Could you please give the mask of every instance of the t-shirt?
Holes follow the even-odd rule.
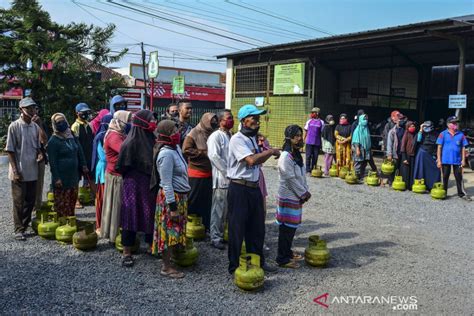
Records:
[[[38,178],[38,171],[37,154],[40,147],[39,134],[39,127],[36,123],[32,122],[29,124],[25,122],[22,118],[20,118],[10,124],[8,130],[6,147],[5,151],[15,153],[18,170],[21,174],[23,178],[22,181],[28,182],[29,181],[36,181]],[[12,166],[10,164],[9,171],[9,179],[13,180],[14,178]]]
[[[249,166],[244,159],[247,157],[259,152],[256,137],[250,137],[246,136],[240,132],[237,132],[231,139],[229,143],[229,150],[228,165],[227,176],[231,179],[239,179],[253,182],[257,182],[259,179],[259,165]]]
[[[321,135],[322,127],[324,126],[324,122],[320,119],[309,119],[306,123],[304,129],[307,131],[306,144],[320,146],[321,144]]]
[[[440,133],[436,142],[437,145],[442,145],[442,153],[441,160],[442,164],[460,165],[462,161],[461,152],[462,147],[468,146],[468,142],[465,136],[462,132],[458,131],[453,135],[447,129]]]

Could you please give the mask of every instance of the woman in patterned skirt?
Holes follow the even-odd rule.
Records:
[[[70,216],[75,216],[75,205],[78,195],[79,169],[85,174],[89,173],[82,149],[80,145],[74,137],[64,114],[60,113],[56,113],[51,118],[53,133],[47,144],[47,151],[49,159],[54,197],[54,209],[57,213],[59,217]]]
[[[282,153],[278,161],[278,166],[280,181],[278,192],[277,203],[276,221],[279,226],[278,247],[278,254],[276,260],[277,264],[281,267],[290,268],[299,268],[297,260],[301,260],[302,256],[293,252],[291,248],[296,230],[301,223],[302,217],[302,205],[310,199],[311,195],[306,181],[304,165],[300,150],[303,146],[303,129],[297,125],[290,125],[285,130],[285,140]]]
[[[130,133],[122,144],[117,163],[116,168],[123,177],[123,183],[121,201],[121,220],[123,253],[122,266],[131,267],[135,264],[131,252],[131,248],[135,243],[136,236],[137,232],[145,232],[145,241],[151,248],[154,219],[156,194],[150,190],[150,180],[153,167],[153,149],[155,138],[153,133],[156,128],[156,119],[152,111],[146,110],[139,110],[133,118],[132,127]]]
[[[347,115],[343,113],[339,117],[339,123],[336,127],[335,131],[336,143],[335,141],[336,157],[336,162],[339,173],[341,167],[346,166],[350,170],[352,166],[351,155],[351,126],[349,123]]]
[[[159,123],[157,129],[158,136],[155,148],[154,161],[157,163],[152,175],[151,186],[152,189],[159,188],[155,218],[155,227],[153,247],[153,254],[161,253],[163,260],[161,275],[173,278],[183,278],[184,274],[171,265],[170,258],[172,250],[178,247],[184,247],[186,242],[185,231],[187,212],[187,207],[188,193],[191,188],[188,183],[187,164],[183,156],[179,146],[180,140],[180,135],[174,122],[170,120],[164,120]]]

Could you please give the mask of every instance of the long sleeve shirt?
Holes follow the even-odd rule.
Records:
[[[175,150],[165,145],[159,152],[156,163],[160,178],[160,186],[164,192],[167,204],[175,203],[175,192],[180,193],[187,193],[191,189],[188,182],[187,165],[179,147]]]
[[[228,188],[229,182],[227,175],[227,169],[229,149],[230,135],[224,131],[218,130],[213,133],[209,137],[207,142],[208,152],[208,156],[212,166],[213,184],[213,188]]]
[[[48,142],[47,150],[51,172],[53,186],[57,180],[61,180],[64,189],[68,189],[76,187],[79,181],[79,169],[86,166],[86,163],[82,149],[79,143],[73,138],[63,139],[53,135]]]
[[[300,167],[292,158],[290,153],[286,151],[283,151],[278,161],[279,178],[279,182],[278,197],[284,199],[300,200],[308,191],[308,186],[306,181],[305,170],[304,166]]]

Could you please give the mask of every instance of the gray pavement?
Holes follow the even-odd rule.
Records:
[[[375,188],[364,185],[350,186],[338,178],[308,179],[313,198],[305,205],[303,224],[297,231],[294,244],[295,250],[304,251],[308,235],[317,234],[327,240],[332,257],[329,267],[325,269],[315,269],[304,265],[298,270],[279,270],[278,274],[266,276],[264,291],[256,293],[245,293],[236,288],[227,272],[227,253],[212,248],[206,243],[197,243],[200,253],[197,265],[186,270],[186,278],[175,281],[159,276],[160,261],[141,252],[133,269],[127,269],[120,267],[120,254],[103,240],[95,251],[85,253],[35,236],[24,242],[13,241],[12,226],[10,184],[6,177],[6,167],[2,166],[0,184],[1,201],[0,208],[0,314],[41,313],[142,313],[235,314],[249,313],[256,314],[374,314],[407,313],[457,315],[468,315],[474,312],[473,237],[474,202],[468,202],[452,197],[444,201],[432,200],[428,194],[419,195],[409,192],[396,192],[387,188]],[[267,243],[271,249],[267,257],[275,259],[277,245],[277,226],[273,223],[278,174],[272,161],[264,170],[269,191],[267,223]],[[77,213],[80,218],[93,218],[96,214],[91,206]],[[474,195],[472,173],[468,173],[468,191]],[[394,312],[394,308],[411,310]],[[448,193],[452,195],[456,192],[451,188]],[[397,305],[407,299],[407,304]]]

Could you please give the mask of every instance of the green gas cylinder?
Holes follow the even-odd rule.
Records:
[[[440,182],[439,182],[434,183],[434,184],[430,194],[432,198],[437,199],[445,199],[447,194],[442,183]]]
[[[376,186],[380,185],[380,180],[377,174],[377,172],[373,171],[369,171],[368,175],[366,179],[366,181],[367,185],[372,186]]]
[[[312,176],[314,177],[321,178],[323,174],[321,167],[322,166],[315,166],[311,173]]]
[[[349,168],[346,166],[342,166],[340,169],[339,173],[339,177],[342,179],[345,179],[346,176],[349,171]]]
[[[48,212],[46,213],[42,213],[40,222],[38,225],[38,235],[46,239],[55,239],[55,232],[59,225],[57,214],[56,212]]]
[[[392,184],[392,188],[395,190],[399,191],[403,191],[406,190],[406,184],[403,180],[402,176],[395,176],[395,178]]]
[[[425,184],[424,179],[416,179],[415,178],[414,183],[412,186],[412,191],[415,193],[420,193],[418,194],[425,193],[427,189],[427,188]]]
[[[252,291],[257,290],[263,287],[264,281],[264,272],[260,265],[260,257],[256,254],[248,253],[240,256],[239,263],[239,267],[235,270],[234,279],[235,284],[240,288],[247,291]]]
[[[188,220],[186,224],[186,236],[187,238],[198,239],[204,239],[206,235],[205,234],[205,227],[202,223],[202,218],[194,214],[190,214],[187,218]]]
[[[395,166],[394,162],[387,159],[385,159],[382,164],[381,169],[381,170],[384,175],[391,175],[395,170]]]
[[[330,257],[330,253],[327,248],[326,241],[319,239],[316,244],[310,242],[309,246],[305,250],[305,259],[306,263],[312,266],[317,267],[324,267],[328,264]]]
[[[59,219],[60,225],[56,230],[55,233],[56,240],[61,243],[71,243],[72,241],[73,236],[77,231],[76,221],[76,217],[74,216],[68,216],[66,217],[62,217]]]
[[[77,228],[80,230],[74,234],[72,239],[73,245],[76,249],[83,250],[88,250],[96,248],[98,240],[97,234],[94,229],[95,225],[92,223],[84,223],[81,228]]]
[[[348,171],[345,177],[345,179],[346,183],[351,184],[356,184],[358,183],[358,179],[354,171]]]
[[[330,177],[337,177],[338,175],[338,170],[336,165],[334,163],[329,170],[329,173]]]
[[[119,252],[123,252],[123,246],[121,242],[122,238],[121,234],[122,230],[120,227],[119,233],[116,238],[115,241],[115,247]],[[140,247],[140,240],[137,235],[136,237],[134,246],[132,247],[131,248],[132,253],[134,253],[138,251]]]
[[[178,265],[182,267],[187,267],[195,264],[198,258],[199,253],[197,248],[194,246],[193,239],[191,238],[187,238],[186,241],[186,246],[181,249],[177,249],[172,252],[172,260]]]
[[[91,191],[90,187],[79,187],[79,191],[78,196],[79,201],[84,205],[88,205],[92,204],[93,200],[92,196],[91,195]]]
[[[41,221],[41,218],[42,214],[46,214],[50,212],[51,212],[51,210],[40,208],[42,209],[36,210],[35,215],[36,216],[32,219],[31,224],[33,230],[37,235],[38,233],[38,226]]]

